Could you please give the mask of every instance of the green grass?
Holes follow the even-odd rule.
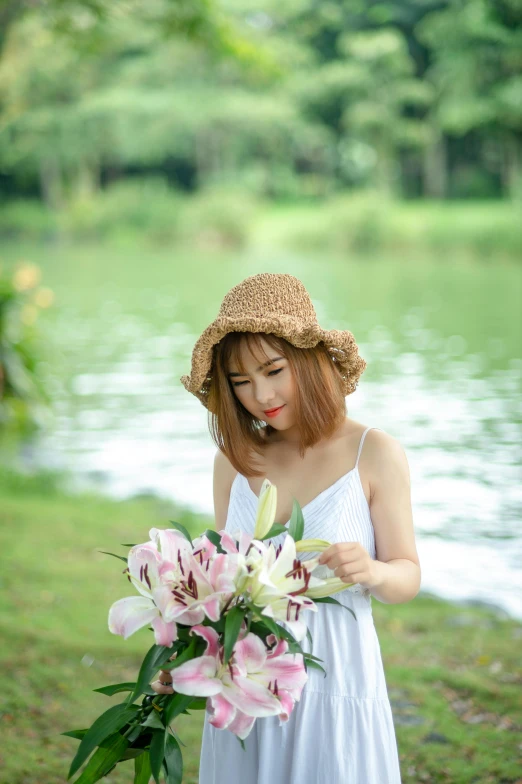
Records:
[[[300,252],[337,254],[341,257],[364,256],[371,258],[378,254],[396,255],[414,262],[427,258],[450,262],[456,259],[495,261],[519,261],[522,254],[522,234],[519,229],[520,203],[503,200],[414,200],[392,199],[371,191],[342,191],[317,201],[272,202],[260,200],[241,189],[222,186],[201,191],[189,198],[164,188],[155,180],[117,183],[94,196],[69,203],[61,213],[52,213],[36,201],[16,200],[5,205],[0,215],[0,239],[18,242],[44,242],[55,241],[75,243],[98,242],[126,247],[144,246],[213,251],[261,248],[264,252],[284,249]]]
[[[107,614],[110,603],[130,592],[117,561],[99,553],[101,549],[119,551],[119,542],[144,541],[150,526],[167,527],[169,519],[181,522],[196,534],[211,522],[180,509],[168,501],[151,498],[117,501],[90,494],[66,496],[53,474],[28,479],[4,472],[0,476],[0,541],[5,565],[1,575],[0,638],[1,707],[0,784],[62,784],[78,742],[60,735],[65,730],[88,726],[101,711],[120,700],[91,692],[101,685],[133,679],[146,649],[151,644],[150,633],[143,629],[126,641],[108,633]],[[373,599],[373,607],[395,719],[404,782],[450,782],[454,784],[495,784],[520,781],[522,739],[521,664],[519,653],[522,637],[522,625],[480,607],[461,607],[421,594],[406,605],[385,605]],[[175,723],[184,744],[185,784],[196,783],[203,713],[198,712]],[[129,784],[132,780],[131,762],[124,764],[106,778],[107,784]]]

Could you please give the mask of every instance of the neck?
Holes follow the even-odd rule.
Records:
[[[298,429],[295,425],[283,430],[273,430],[270,434],[266,436],[271,443],[282,442],[289,444],[297,445],[300,441],[300,434]]]

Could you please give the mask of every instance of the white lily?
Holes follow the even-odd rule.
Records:
[[[325,540],[319,539],[304,539],[296,542],[295,547],[297,552],[324,552],[327,548],[331,546],[331,543]]]
[[[253,539],[262,539],[270,530],[274,523],[276,513],[277,499],[277,489],[275,485],[271,484],[269,480],[265,479],[262,485],[257,508],[257,512]]]
[[[335,576],[335,571],[331,569],[325,564],[318,564],[313,570],[312,574],[314,578],[318,578],[318,582],[314,585],[310,585],[308,589],[303,594],[311,599],[318,598],[323,598],[344,590],[354,584],[344,582],[339,578]]]
[[[309,598],[314,599],[323,598],[344,590],[354,584],[344,582],[339,578],[335,577],[333,578],[327,578],[322,581],[323,585],[315,586],[308,589],[303,595]]]

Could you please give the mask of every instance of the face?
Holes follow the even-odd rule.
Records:
[[[247,343],[243,340],[240,346],[240,355],[247,375],[241,375],[238,367],[231,363],[228,374],[235,395],[246,409],[256,418],[266,422],[276,429],[286,429],[293,424],[294,379],[290,365],[278,349],[274,349],[261,337],[263,349],[267,353],[268,360],[262,356],[251,356]],[[271,415],[270,409],[280,408]]]

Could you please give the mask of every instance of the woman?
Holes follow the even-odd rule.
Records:
[[[182,384],[210,410],[210,431],[218,448],[213,466],[216,530],[253,532],[259,493],[265,476],[277,487],[277,521],[288,525],[294,497],[301,504],[305,523],[304,538],[323,538],[333,543],[321,556],[321,562],[348,586],[334,597],[357,616],[336,605],[321,603],[305,619],[313,638],[313,653],[322,659],[326,674],[311,668],[303,692],[286,723],[276,716],[257,720],[244,741],[244,751],[233,733],[213,726],[214,717],[206,712],[200,762],[199,784],[401,784],[398,752],[379,645],[372,617],[371,596],[385,603],[407,602],[415,597],[420,587],[420,568],[413,530],[408,463],[402,446],[391,436],[375,427],[367,427],[346,416],[346,395],[353,392],[366,365],[351,332],[321,329],[305,286],[292,275],[267,273],[249,277],[226,294],[216,320],[204,331],[193,349],[191,375],[182,377]],[[172,693],[170,672],[162,671],[152,687],[159,694]],[[276,546],[283,542],[285,532],[272,540]]]

